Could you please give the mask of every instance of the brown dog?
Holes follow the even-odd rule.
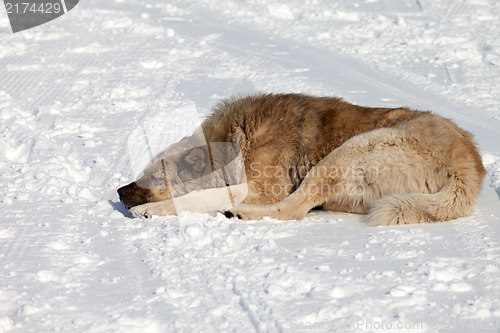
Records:
[[[266,216],[282,220],[301,219],[313,208],[367,214],[370,224],[382,225],[445,221],[470,214],[480,190],[485,171],[471,134],[460,128],[451,121],[430,113],[401,108],[371,108],[354,105],[337,98],[308,96],[300,94],[261,94],[226,100],[216,106],[214,112],[203,122],[200,130],[155,157],[147,167],[142,178],[118,190],[121,202],[136,216],[171,215],[183,210],[198,211],[224,210],[226,216],[244,219],[259,219]],[[195,145],[203,135],[208,145]]]

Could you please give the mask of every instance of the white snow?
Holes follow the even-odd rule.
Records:
[[[0,15],[0,332],[152,332],[295,331],[496,332],[500,331],[500,37],[500,4],[497,0],[453,1],[405,0],[328,1],[324,0],[259,0],[243,1],[183,0],[138,2],[133,0],[105,1],[87,0],[56,21],[13,35],[2,5]],[[257,91],[306,93],[340,96],[351,102],[374,106],[407,106],[434,111],[455,121],[476,135],[488,173],[483,192],[472,216],[447,223],[393,227],[367,227],[361,216],[337,213],[311,212],[304,221],[233,221],[224,217],[190,213],[148,220],[132,219],[117,200],[116,188],[133,180],[150,155],[164,144],[178,138],[201,119],[220,98]],[[147,134],[165,131],[169,135],[152,137]],[[138,152],[148,144],[152,152]]]

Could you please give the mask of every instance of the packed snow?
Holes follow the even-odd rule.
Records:
[[[0,7],[0,332],[295,332],[306,331],[361,332],[384,331],[407,332],[500,332],[500,2],[496,0],[341,0],[253,0],[89,1],[81,1],[70,13],[41,26],[12,35],[5,9]],[[339,96],[351,102],[372,106],[405,106],[432,111],[452,119],[476,136],[488,174],[477,206],[471,217],[445,223],[388,227],[368,227],[360,215],[313,211],[302,221],[242,221],[185,212],[176,217],[159,217],[148,220],[133,219],[119,202],[115,189],[133,180],[154,150],[181,136],[201,120],[222,97],[257,92],[295,92]],[[142,132],[149,141],[140,140]]]

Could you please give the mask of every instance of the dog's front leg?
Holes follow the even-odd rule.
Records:
[[[187,211],[199,213],[215,213],[220,210],[226,210],[242,202],[248,192],[246,183],[218,188],[213,188],[196,191],[193,191],[183,196],[172,199],[135,206],[130,209],[130,213],[135,217],[149,218],[154,215],[158,216],[175,215],[182,211]]]

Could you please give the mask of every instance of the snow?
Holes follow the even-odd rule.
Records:
[[[0,332],[101,332],[240,331],[284,332],[316,330],[342,332],[380,331],[421,332],[497,332],[500,328],[500,108],[500,38],[500,2],[493,0],[456,1],[402,0],[329,1],[323,0],[179,1],[82,1],[71,12],[45,25],[12,35],[6,14],[0,5],[0,206]],[[340,96],[351,102],[374,106],[409,106],[449,116],[476,136],[488,174],[482,195],[472,216],[448,223],[394,227],[368,227],[360,216],[339,213],[311,212],[304,221],[233,221],[221,216],[188,213],[149,220],[132,219],[118,202],[116,189],[134,179],[153,151],[178,138],[201,119],[220,98],[257,91],[296,92]],[[147,138],[152,152],[140,153]]]

